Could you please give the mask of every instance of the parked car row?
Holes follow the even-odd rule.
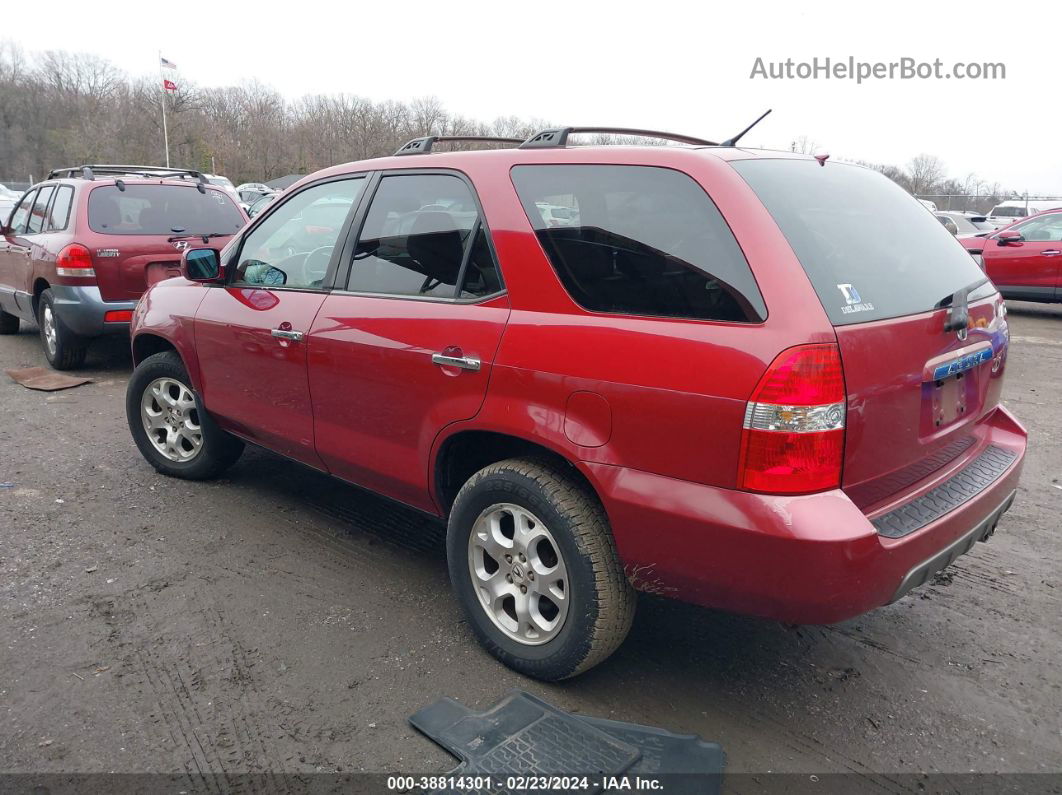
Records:
[[[23,194],[4,221],[0,243],[0,334],[16,333],[23,318],[37,323],[48,362],[57,369],[75,368],[83,362],[89,341],[104,334],[126,333],[137,301],[150,283],[180,275],[180,254],[190,241],[228,240],[248,219],[229,193],[196,172],[154,167],[114,166],[82,166],[58,170]]]
[[[512,668],[546,680],[574,676],[608,657],[628,632],[638,588],[718,608],[800,623],[835,622],[896,600],[989,535],[1014,499],[1027,433],[999,401],[1010,337],[1001,295],[955,239],[904,191],[876,171],[817,158],[715,145],[682,136],[685,146],[567,147],[564,129],[545,131],[518,148],[432,154],[432,138],[409,142],[398,156],[336,166],[300,180],[228,240],[189,241],[179,277],[153,283],[136,306],[131,331],[135,367],[125,402],[130,431],[145,459],[167,476],[212,478],[235,462],[247,441],[444,519],[451,581],[471,628],[487,649]]]

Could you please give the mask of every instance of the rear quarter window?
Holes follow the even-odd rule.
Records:
[[[127,184],[124,191],[113,185],[105,185],[93,189],[88,199],[88,219],[90,228],[97,232],[119,235],[143,235],[202,234],[218,233],[232,235],[244,225],[244,218],[236,205],[222,190],[208,189],[202,194],[195,186],[156,184]]]
[[[758,323],[766,318],[766,307],[747,262],[724,218],[700,185],[684,173],[666,168],[620,165],[529,165],[513,167],[511,175],[527,216],[547,256],[565,288],[578,304],[591,311],[619,314]]]
[[[765,158],[732,162],[733,167],[751,186],[789,242],[833,324],[846,325],[930,311],[957,291],[985,281],[984,274],[954,236],[912,196],[882,174],[867,168],[840,163]]]

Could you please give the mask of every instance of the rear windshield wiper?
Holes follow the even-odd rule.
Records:
[[[968,299],[969,294],[988,281],[986,277],[963,288],[937,302],[935,308],[950,308],[945,319],[944,331],[959,331],[967,328],[969,321]]]
[[[183,233],[177,234],[168,238],[166,242],[173,242],[184,239],[193,238],[201,238],[204,243],[206,243],[212,238],[225,236],[229,236],[233,233],[225,232],[213,232],[209,233]]]

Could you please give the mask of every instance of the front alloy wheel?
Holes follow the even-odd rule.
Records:
[[[194,396],[186,385],[172,378],[162,377],[152,381],[144,391],[141,403],[141,417],[147,437],[156,450],[169,461],[180,463],[189,462],[199,454],[203,443],[203,435]]]
[[[135,369],[127,387],[126,408],[128,426],[136,444],[144,458],[162,474],[188,479],[206,479],[220,474],[238,459],[243,449],[243,443],[220,428],[201,404],[189,385],[191,381],[181,359],[175,351],[165,351],[147,357]]]

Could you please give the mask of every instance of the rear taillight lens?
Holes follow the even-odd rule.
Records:
[[[794,347],[777,356],[760,381],[747,404],[743,426],[741,457],[737,485],[744,490],[784,494],[807,493],[839,487],[843,457],[846,399],[840,355],[835,344],[814,344]]]
[[[127,323],[132,321],[133,310],[112,310],[105,312],[104,323],[115,322],[122,322]]]
[[[70,278],[95,279],[95,273],[90,251],[84,246],[76,243],[67,246],[60,251],[56,261],[56,271],[58,276]]]

